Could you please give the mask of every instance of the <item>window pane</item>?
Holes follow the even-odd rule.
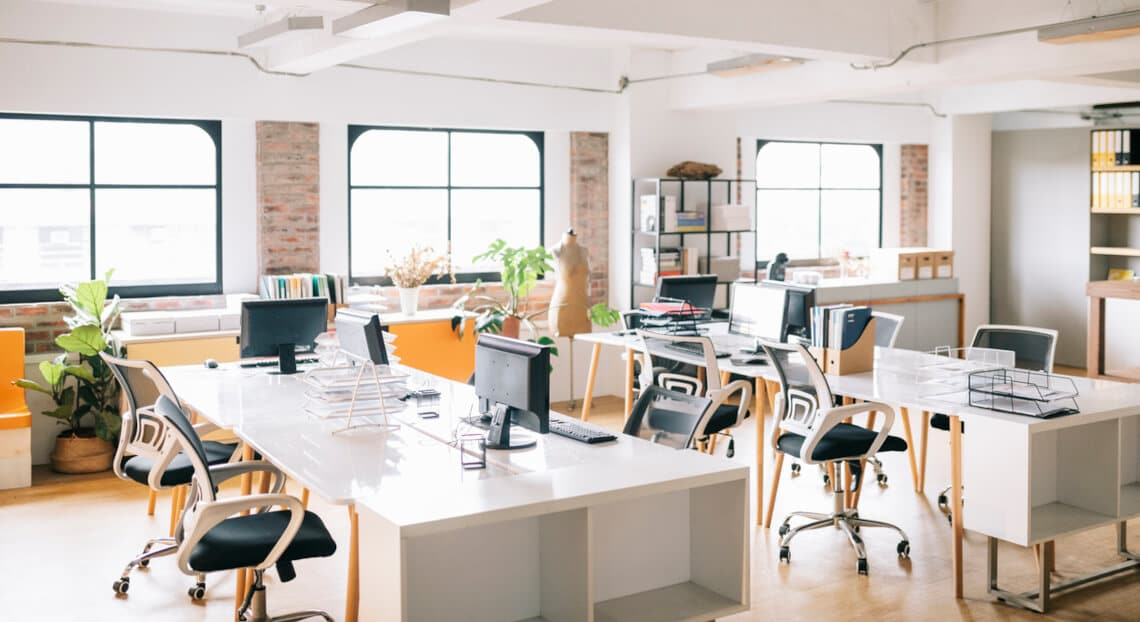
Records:
[[[0,119],[0,183],[75,184],[87,184],[90,178],[89,139],[89,126],[87,122],[16,119]]]
[[[825,256],[834,257],[847,250],[854,256],[866,256],[870,250],[879,246],[879,192],[875,190],[824,190],[821,197],[822,219],[822,249]]]
[[[216,147],[212,138],[201,128],[194,125],[178,124],[110,122],[96,122],[95,126],[96,164],[96,184],[127,184],[212,185],[216,183]]]
[[[388,250],[398,259],[407,253],[413,245],[427,245],[443,256],[447,249],[447,190],[408,190],[362,189],[351,191],[351,272],[356,277],[383,275]]]
[[[539,148],[532,139],[523,134],[452,133],[451,183],[455,186],[519,186],[538,187],[541,181]]]
[[[772,142],[762,146],[758,152],[756,167],[758,188],[818,188],[819,182],[820,146],[816,143],[800,143]]]
[[[96,274],[103,274],[109,269],[115,269],[113,280],[118,285],[150,283],[200,283],[216,281],[216,191],[203,189],[127,190],[114,189],[96,191]]]
[[[761,261],[771,260],[780,252],[787,253],[790,259],[814,259],[819,257],[818,237],[819,225],[818,192],[813,190],[759,190],[757,194],[758,215],[757,244],[756,256]]]
[[[448,178],[447,132],[386,130],[369,130],[357,138],[351,149],[351,185],[406,186],[446,186]]]
[[[821,186],[825,188],[872,188],[876,189],[880,187],[880,158],[875,149],[868,145],[822,144],[821,167],[822,177]]]
[[[539,245],[540,219],[540,196],[538,190],[457,190],[452,193],[453,232],[452,239],[453,259],[457,270],[499,270],[498,266],[486,264],[477,266],[471,262],[472,258],[486,250],[490,243],[500,238],[512,246],[522,246],[533,247]]]
[[[90,279],[89,234],[89,192],[85,189],[42,190],[0,189],[0,289],[53,289],[63,282]]]

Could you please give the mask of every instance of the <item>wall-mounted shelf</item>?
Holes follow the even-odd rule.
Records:
[[[1115,165],[1113,166],[1106,166],[1092,167],[1091,172],[1140,172],[1140,165]]]
[[[1140,215],[1140,208],[1094,208],[1090,210],[1092,214],[1119,215]]]
[[[1090,253],[1094,255],[1118,256],[1131,257],[1140,257],[1140,249],[1136,248],[1122,247],[1104,247],[1096,246],[1090,248]]]

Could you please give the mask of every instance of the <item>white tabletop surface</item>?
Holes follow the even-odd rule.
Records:
[[[623,435],[615,442],[591,445],[553,435],[540,435],[535,448],[511,451],[487,450],[488,469],[467,471],[460,467],[458,451],[449,444],[458,432],[482,432],[461,422],[472,411],[474,388],[403,367],[399,370],[410,373],[409,387],[432,386],[441,391],[438,419],[420,419],[412,406],[391,416],[401,427],[389,433],[370,427],[333,434],[342,422],[321,420],[303,412],[305,384],[301,375],[281,376],[263,368],[241,368],[232,363],[213,369],[195,365],[162,369],[180,399],[209,421],[232,430],[268,460],[316,494],[332,502],[367,507],[404,529],[444,529],[450,526],[551,511],[550,507],[577,507],[606,498],[676,490],[748,477],[748,465],[694,452],[679,451]]]

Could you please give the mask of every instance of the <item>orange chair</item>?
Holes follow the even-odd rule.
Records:
[[[26,402],[24,390],[11,383],[25,376],[25,337],[23,328],[0,328],[0,489],[27,487],[31,485],[31,415]]]

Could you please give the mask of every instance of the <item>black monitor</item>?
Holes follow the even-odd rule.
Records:
[[[245,358],[272,356],[279,356],[278,368],[281,374],[291,374],[297,372],[295,354],[297,350],[310,351],[314,350],[316,337],[327,330],[327,310],[328,300],[324,298],[305,298],[299,299],[242,301],[240,334],[240,357]]]
[[[765,280],[760,284],[764,287],[779,288],[785,290],[786,297],[783,329],[781,333],[780,340],[787,343],[790,337],[798,337],[806,340],[811,338],[811,310],[815,305],[814,288],[785,282]]]
[[[659,278],[657,282],[656,297],[684,301],[699,309],[712,309],[714,304],[717,284],[717,275],[685,275],[683,276],[668,276]]]
[[[511,427],[517,425],[542,434],[549,433],[549,374],[550,354],[549,347],[526,341],[489,334],[480,334],[476,343],[475,358],[475,386],[481,412],[492,416],[485,446],[494,449],[518,449],[535,445],[538,440],[532,435],[523,433],[512,438]]]

